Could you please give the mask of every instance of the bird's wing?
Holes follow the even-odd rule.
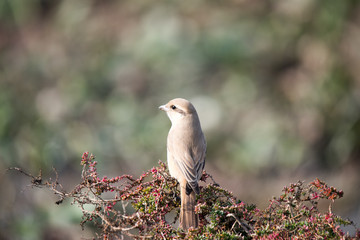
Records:
[[[196,146],[198,147],[193,149],[191,148],[181,148],[183,149],[187,149],[181,153],[175,154],[179,157],[174,159],[179,167],[179,168],[183,174],[186,180],[193,189],[197,188],[199,179],[201,178],[203,169],[205,164],[206,145],[204,144],[205,145]]]

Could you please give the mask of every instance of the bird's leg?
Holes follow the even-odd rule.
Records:
[[[179,185],[178,181],[177,184],[173,190],[172,193],[172,199],[173,197],[174,201],[178,202],[176,201],[180,201],[180,198],[177,194],[177,189]]]

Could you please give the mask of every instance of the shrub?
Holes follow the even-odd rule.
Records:
[[[199,227],[185,231],[177,227],[176,221],[179,217],[180,198],[176,180],[170,176],[164,163],[159,160],[159,165],[147,171],[137,179],[129,175],[124,175],[110,178],[99,176],[96,167],[97,163],[94,156],[87,152],[83,154],[81,162],[83,169],[81,175],[83,180],[70,192],[64,191],[56,175],[56,179],[43,180],[41,174],[35,177],[18,168],[13,168],[31,177],[33,186],[50,188],[59,198],[57,204],[62,203],[64,199],[70,198],[81,210],[83,215],[81,224],[83,228],[91,224],[96,226],[97,238],[108,239],[119,239],[125,235],[135,239],[149,238],[154,239],[253,239],[348,239],[360,237],[359,231],[352,237],[342,231],[340,226],[353,225],[351,221],[343,219],[332,212],[332,203],[343,196],[343,192],[333,187],[329,187],[323,182],[317,179],[307,185],[300,181],[284,188],[283,193],[280,197],[272,199],[267,209],[261,210],[254,205],[245,203],[235,198],[232,193],[220,187],[209,174],[204,171],[201,181],[206,183],[210,178],[211,182],[201,188],[201,192],[197,197],[196,211],[199,216]],[[329,210],[323,213],[319,211],[318,204],[320,200],[329,201]]]

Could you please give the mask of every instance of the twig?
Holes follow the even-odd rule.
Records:
[[[236,223],[240,224],[238,225],[242,227],[247,234],[250,234],[251,229],[252,230],[251,226],[250,226],[246,223],[242,221],[232,213],[230,213],[226,215],[228,216],[226,217],[233,217],[235,220],[235,222],[231,229],[232,230],[235,224]]]

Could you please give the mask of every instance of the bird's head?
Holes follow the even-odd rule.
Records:
[[[159,107],[159,109],[165,111],[173,125],[175,124],[181,119],[187,116],[191,116],[196,113],[196,111],[194,107],[188,100],[181,98],[176,98],[172,100],[171,100],[166,104]]]

